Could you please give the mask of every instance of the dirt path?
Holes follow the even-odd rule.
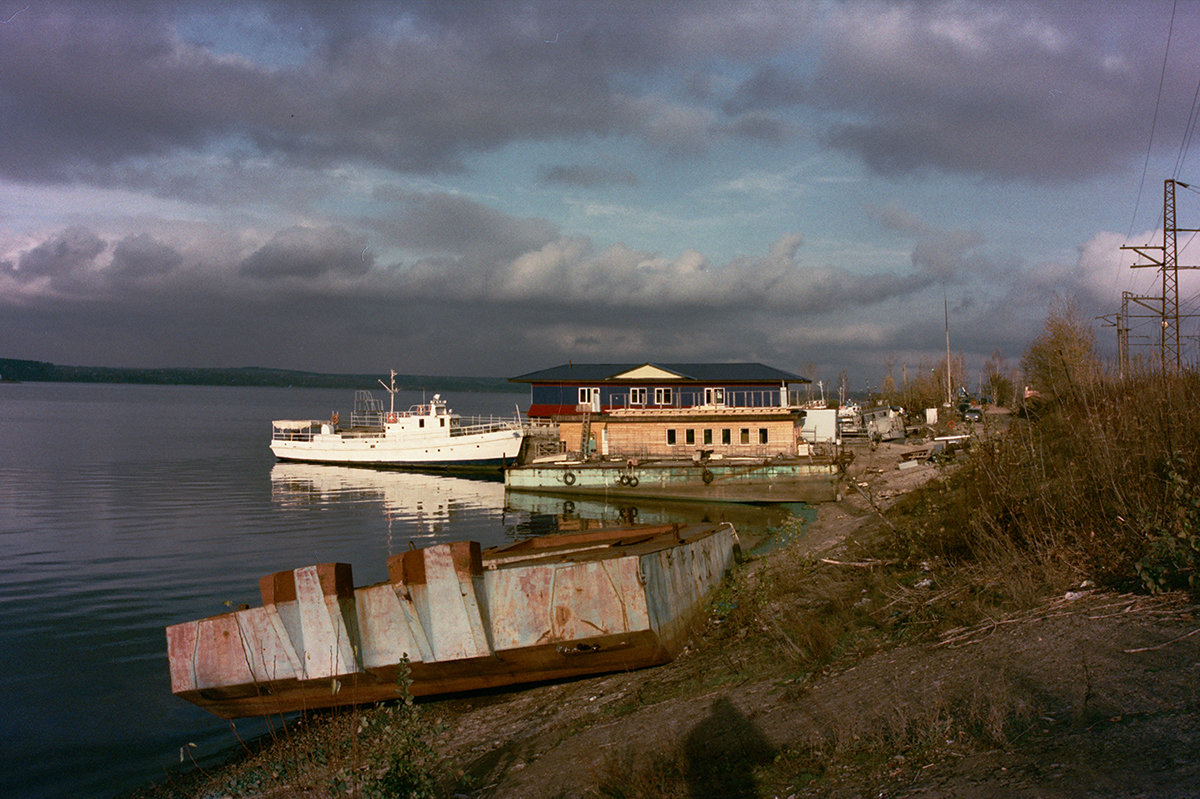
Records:
[[[801,684],[755,677],[744,665],[753,654],[734,647],[685,652],[674,662],[657,669],[441,702],[428,708],[443,728],[435,745],[449,768],[467,775],[470,795],[504,797],[598,796],[605,785],[622,786],[628,795],[982,797],[1200,796],[1200,628],[1196,608],[1183,597],[1148,598],[1079,591],[1026,614],[965,630],[940,643],[892,647],[861,660],[845,671],[820,675]],[[842,502],[823,507],[801,543],[812,553],[831,553],[881,506],[937,474],[937,466],[897,468],[902,448],[886,445],[857,459],[850,474],[863,491],[851,491]],[[910,753],[817,779],[813,766],[823,752],[850,755],[869,742],[872,753],[893,747]],[[947,719],[972,718],[980,737],[993,736],[997,744],[989,750],[955,740]]]

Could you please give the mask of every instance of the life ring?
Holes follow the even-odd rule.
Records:
[[[574,473],[570,471],[566,471],[563,476],[563,482],[567,485],[572,485],[576,482],[576,477]]]
[[[387,422],[393,424],[397,422],[398,418],[396,414],[393,412],[388,414],[387,418]]]
[[[338,412],[334,411],[331,415],[331,424],[335,426],[339,423],[339,416]]]
[[[714,476],[712,472],[706,468],[702,471],[702,481],[707,485],[712,483]]]
[[[575,510],[575,506],[574,502],[570,500],[566,500],[563,505],[563,509],[565,514],[572,514]]]
[[[630,479],[628,475],[621,475],[618,479],[619,484],[623,486],[629,485]]]
[[[948,423],[948,428],[951,429],[955,429],[956,425],[955,421],[951,420]]]
[[[639,478],[635,475],[628,476],[628,486],[632,488],[638,486],[639,482]],[[636,516],[636,509],[634,509],[635,514]]]

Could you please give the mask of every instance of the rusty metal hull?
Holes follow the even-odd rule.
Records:
[[[166,628],[172,692],[224,718],[289,712],[394,699],[401,695],[397,681],[407,667],[413,696],[443,694],[633,669],[664,663],[677,653],[709,594],[733,562],[739,540],[730,524],[622,528],[539,538],[483,552],[475,542],[436,545],[389,558],[389,581],[355,589],[348,564],[321,564],[270,575],[260,581],[263,605]]]
[[[843,469],[836,458],[727,459],[703,462],[662,460],[640,462],[635,465],[630,461],[561,461],[509,467],[505,472],[505,483],[508,490],[569,495],[721,502],[764,503],[814,503],[835,501],[840,497]]]

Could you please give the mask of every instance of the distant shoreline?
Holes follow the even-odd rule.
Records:
[[[59,365],[47,362],[0,358],[0,380],[13,383],[24,382],[122,383],[131,384],[346,388],[361,389],[375,387],[386,374],[330,374],[256,367],[220,368],[132,368]],[[402,390],[436,389],[441,391],[527,393],[528,387],[511,383],[505,378],[417,375],[398,375],[395,384]]]

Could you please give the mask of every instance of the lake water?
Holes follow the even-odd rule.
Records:
[[[229,724],[170,694],[164,626],[227,611],[225,602],[259,604],[258,579],[268,573],[321,562],[349,562],[357,585],[386,580],[386,558],[410,547],[439,541],[478,540],[485,546],[555,531],[563,515],[641,521],[725,518],[752,535],[778,523],[786,511],[745,506],[645,505],[619,507],[533,496],[505,495],[502,482],[276,462],[267,447],[271,418],[326,418],[336,409],[347,419],[354,394],[348,390],[23,383],[0,383],[0,794],[15,796],[117,796],[163,777],[178,765],[183,746],[200,761],[217,758],[237,743]],[[529,402],[523,393],[466,393],[446,398],[457,413],[512,416]],[[238,736],[261,735],[261,721],[236,721]],[[401,393],[397,408],[422,401],[420,393]]]

